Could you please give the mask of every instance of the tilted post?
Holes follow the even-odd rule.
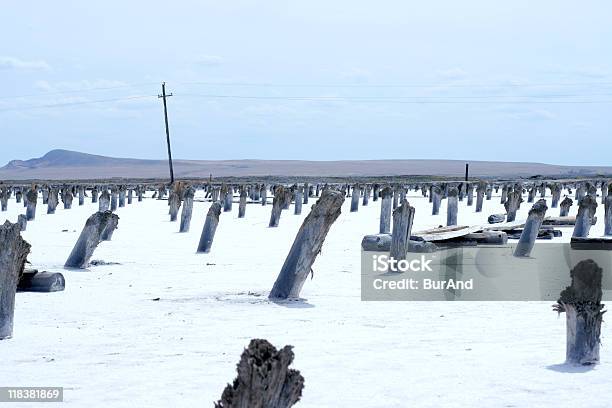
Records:
[[[592,224],[593,218],[596,212],[597,204],[596,200],[590,195],[586,195],[580,200],[578,212],[577,216],[572,237],[588,237],[589,232]]]
[[[269,295],[271,299],[299,298],[299,294],[306,279],[312,270],[312,266],[321,250],[324,241],[331,226],[341,213],[341,207],[345,199],[341,192],[327,189],[312,207],[311,211],[304,221],[298,232],[277,279]]]
[[[6,221],[0,228],[0,332],[0,340],[12,337],[15,301],[15,295],[20,277],[23,272],[25,263],[30,250],[30,245],[21,237],[20,230],[20,226]]]
[[[397,207],[393,212],[393,228],[391,240],[390,256],[397,260],[402,260],[406,259],[406,254],[408,250],[408,245],[410,237],[415,211],[414,207],[411,207],[407,200],[404,198],[400,206]]]
[[[184,233],[189,231],[192,214],[193,206],[193,202],[195,194],[195,189],[190,186],[185,189],[183,196],[184,202],[181,215],[181,219],[180,228],[179,232]]]
[[[536,240],[546,212],[548,208],[545,199],[541,199],[533,205],[528,214],[528,217],[514,252],[514,256],[519,257],[529,257]]]
[[[391,228],[392,194],[393,194],[391,188],[388,186],[382,189],[380,194],[381,200],[381,208],[379,228],[379,233],[391,233]]]
[[[212,203],[208,211],[203,228],[197,250],[198,253],[209,253],[212,245],[218,224],[222,208],[221,202],[217,201]]]
[[[80,235],[64,266],[68,268],[76,268],[83,269],[87,267],[92,256],[99,243],[103,241],[103,235],[108,228],[116,228],[119,218],[117,215],[108,210],[103,212],[96,212],[88,218]]]
[[[269,227],[278,227],[284,200],[285,200],[285,192],[284,187],[279,185],[275,189],[273,201],[273,206],[271,212],[271,216],[269,224]]]
[[[571,285],[562,291],[557,303],[553,308],[557,313],[566,313],[566,364],[577,365],[590,365],[599,363],[600,359],[599,353],[601,326],[604,306],[601,302],[602,296],[602,269],[595,261],[588,259],[580,262],[570,271]]]
[[[457,225],[458,207],[458,191],[456,187],[451,187],[448,192],[447,205],[447,226],[453,226]]]

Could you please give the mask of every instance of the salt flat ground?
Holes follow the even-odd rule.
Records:
[[[278,347],[293,344],[296,357],[293,366],[301,371],[306,380],[300,407],[577,407],[588,401],[588,407],[611,407],[612,355],[608,346],[612,328],[604,322],[602,333],[601,365],[591,369],[564,367],[565,341],[565,318],[554,313],[549,302],[361,302],[360,297],[360,243],[363,235],[378,232],[379,201],[360,208],[358,213],[349,213],[350,198],[345,201],[342,213],[332,228],[314,267],[314,278],[307,281],[302,292],[305,301],[278,305],[266,299],[299,227],[311,204],[304,206],[303,216],[293,216],[293,208],[283,211],[279,228],[267,228],[271,206],[248,204],[245,219],[237,219],[237,202],[231,213],[222,213],[211,254],[194,253],[209,203],[195,202],[191,232],[180,235],[177,222],[169,222],[167,202],[149,198],[117,210],[121,220],[111,242],[102,242],[92,258],[121,264],[90,267],[82,272],[62,268],[88,216],[98,209],[95,203],[65,211],[60,204],[55,215],[46,215],[46,207],[39,201],[36,221],[30,222],[23,237],[33,245],[29,258],[33,268],[64,273],[68,284],[64,293],[17,293],[14,338],[0,342],[0,386],[64,386],[66,407],[207,407],[219,398],[226,383],[236,377],[235,367],[241,353],[251,338],[266,338]],[[414,230],[445,224],[446,203],[444,199],[439,216],[432,216],[429,202],[412,191],[407,199],[417,208]],[[496,194],[479,215],[460,201],[459,224],[485,223],[488,214],[504,212]],[[11,198],[8,212],[0,215],[14,222],[24,209]],[[598,208],[599,221],[590,235],[602,235],[603,205]],[[524,202],[516,219],[525,218],[531,204]],[[562,228],[567,242],[572,228]],[[558,209],[549,209],[549,215],[558,215]]]

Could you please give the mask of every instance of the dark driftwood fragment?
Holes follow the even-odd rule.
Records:
[[[65,278],[61,273],[53,272],[39,272],[35,270],[31,270],[29,271],[24,271],[18,284],[17,290],[21,292],[50,292],[63,291],[65,288]]]
[[[408,250],[408,244],[411,232],[415,211],[414,207],[411,207],[407,200],[405,198],[399,207],[396,208],[393,212],[393,228],[390,252],[390,256],[397,260],[402,260],[406,258],[406,254]]]
[[[566,196],[561,202],[559,207],[560,211],[559,216],[562,217],[567,216],[569,212],[570,207],[573,205],[573,200],[570,198]]]
[[[548,208],[545,199],[541,199],[533,205],[528,214],[528,217],[514,252],[514,256],[521,257],[528,257],[532,250],[536,239]]]
[[[12,337],[15,300],[15,294],[20,276],[23,271],[27,256],[30,250],[30,245],[20,236],[20,226],[6,221],[0,228],[0,332],[0,340]]]
[[[561,292],[557,305],[552,306],[556,312],[566,312],[566,363],[570,364],[591,365],[599,362],[599,351],[601,326],[604,306],[601,302],[602,294],[602,269],[592,259],[580,261],[571,271],[570,275],[572,280],[571,285]]]
[[[206,217],[205,222],[200,239],[197,250],[198,253],[206,253],[210,252],[216,230],[218,225],[222,207],[221,202],[218,201],[211,204]]]
[[[293,361],[294,355],[291,346],[285,346],[280,351],[267,341],[263,339],[253,339],[242,354],[237,369],[238,375],[236,379],[224,389],[220,400],[215,403],[215,408],[289,408],[299,401],[304,387],[304,379],[298,370],[288,368]]]
[[[116,228],[119,218],[118,216],[110,211],[97,212],[88,218],[82,231],[74,247],[65,264],[65,267],[72,268],[86,268],[94,251],[103,238],[108,229],[112,229]]]
[[[344,196],[340,191],[324,190],[317,202],[312,206],[312,210],[304,220],[271,291],[269,297],[279,299],[298,298],[302,287],[307,277],[311,273],[313,264],[321,248],[329,230],[341,212],[341,207],[344,201]]]
[[[487,220],[489,224],[501,223],[504,222],[505,218],[506,218],[506,214],[493,214],[489,216]]]

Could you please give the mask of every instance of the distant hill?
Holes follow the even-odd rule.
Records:
[[[174,160],[176,178],[207,178],[211,173],[214,177],[247,176],[324,176],[328,177],[422,175],[454,176],[461,177],[464,173],[465,161],[453,160],[424,160],[409,159],[405,160],[355,160],[333,161],[265,160]],[[0,169],[0,180],[53,179],[96,179],[117,177],[134,178],[164,178],[168,176],[168,165],[166,160],[147,160],[128,158],[116,158],[65,150],[53,150],[39,158],[24,160],[13,160]],[[470,161],[470,175],[476,177],[528,177],[536,175],[547,176],[566,176],[612,174],[612,167],[594,166],[565,166],[536,163],[477,161]]]

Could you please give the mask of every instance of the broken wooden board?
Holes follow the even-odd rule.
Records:
[[[415,232],[412,233],[412,236],[416,236],[426,241],[433,242],[447,240],[464,236],[472,233],[477,232],[482,230],[482,226],[447,226],[445,227],[439,227],[431,229]]]

